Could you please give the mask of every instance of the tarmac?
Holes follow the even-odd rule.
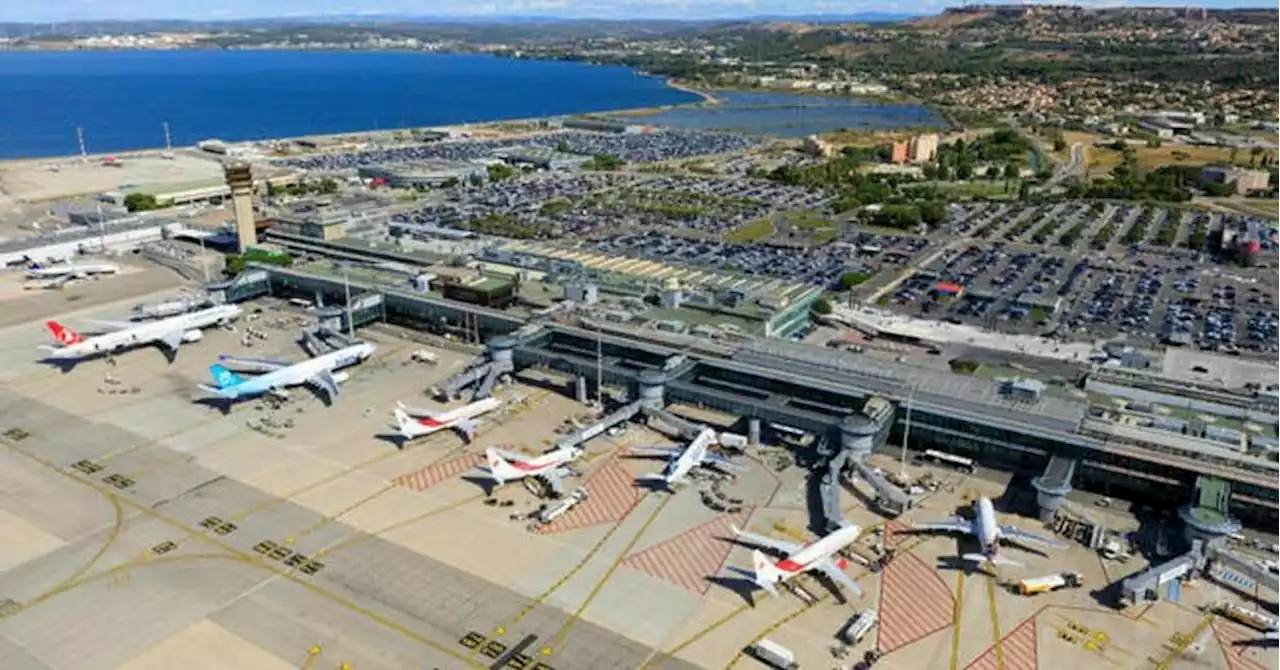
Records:
[[[278,410],[261,401],[240,402],[226,413],[196,388],[219,353],[300,359],[295,326],[270,315],[252,324],[269,338],[246,351],[238,334],[209,329],[203,341],[184,346],[173,363],[147,347],[63,371],[36,362],[45,335],[39,320],[0,329],[0,534],[0,649],[6,669],[321,668],[643,668],[744,667],[743,647],[765,636],[794,650],[804,668],[830,664],[834,633],[858,610],[876,606],[882,622],[852,653],[880,645],[883,668],[989,668],[1149,667],[1148,657],[1170,653],[1169,636],[1180,631],[1203,642],[1194,663],[1207,667],[1276,668],[1276,660],[1217,640],[1247,637],[1231,623],[1205,620],[1194,605],[1221,595],[1212,584],[1182,590],[1182,601],[1124,612],[1099,604],[1095,590],[1143,567],[1141,558],[1113,566],[1079,545],[1048,558],[1014,550],[1027,569],[993,576],[955,569],[956,540],[888,532],[900,553],[881,575],[850,565],[866,594],[845,604],[808,577],[803,587],[821,599],[811,607],[787,592],[773,599],[749,589],[750,550],[727,541],[732,525],[803,542],[808,536],[803,473],[795,467],[779,472],[743,456],[750,470],[724,489],[744,505],[728,513],[704,506],[696,486],[673,494],[636,488],[631,479],[663,463],[620,455],[620,446],[671,443],[645,427],[593,439],[571,487],[586,485],[589,499],[537,533],[508,516],[531,511],[538,502],[516,482],[493,492],[510,506],[486,505],[485,483],[472,466],[485,445],[535,453],[548,447],[565,416],[590,414],[567,397],[560,381],[532,372],[497,392],[505,406],[484,418],[473,444],[445,432],[403,444],[387,428],[394,401],[433,407],[422,392],[463,364],[466,356],[442,347],[436,367],[407,361],[413,345],[374,330],[362,334],[379,345],[377,356],[354,370],[329,408],[305,390],[294,390]],[[951,473],[946,486],[909,515],[912,520],[949,517],[966,497],[1001,494],[997,484]],[[1082,572],[1086,588],[1026,598],[1004,590],[1002,581],[1066,570]],[[846,518],[871,530],[885,522],[848,493]],[[122,316],[121,302],[67,318]],[[1038,531],[1031,519],[1011,517],[1007,521]]]

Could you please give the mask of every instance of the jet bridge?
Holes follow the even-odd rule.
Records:
[[[359,340],[322,325],[302,330],[301,345],[311,357],[316,357],[328,352],[337,350],[359,344]]]
[[[850,415],[838,426],[839,450],[830,439],[822,438],[816,447],[821,460],[815,468],[815,474],[825,467],[818,485],[822,503],[826,532],[830,533],[849,524],[842,518],[839,492],[842,475],[848,471],[869,484],[875,491],[875,503],[889,513],[900,514],[912,507],[913,500],[905,491],[888,481],[883,475],[867,464],[866,459],[878,443],[879,434],[892,424],[893,407],[881,399],[871,398],[861,413]],[[851,487],[855,485],[847,476],[844,483]]]
[[[637,401],[628,404],[611,413],[590,426],[581,429],[568,436],[562,438],[556,441],[555,448],[560,449],[575,447],[597,436],[612,427],[630,420],[641,412],[641,403]]]
[[[1267,568],[1253,561],[1244,559],[1226,550],[1213,545],[1208,545],[1205,552],[1207,557],[1211,562],[1211,568],[1217,568],[1222,567],[1239,574],[1274,592],[1280,591],[1280,579]]]
[[[490,396],[493,388],[499,379],[514,373],[513,352],[518,343],[517,339],[505,336],[499,336],[489,340],[486,346],[486,354],[482,357],[478,358],[461,371],[441,383],[433,389],[433,395],[448,399],[458,397],[464,389],[474,386],[471,401],[481,400]]]

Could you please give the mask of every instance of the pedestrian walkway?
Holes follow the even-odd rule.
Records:
[[[734,545],[731,539],[733,535],[732,526],[744,527],[754,508],[748,507],[734,514],[724,514],[668,539],[657,543],[627,557],[623,564],[628,567],[702,595],[708,591],[711,584],[710,579],[719,573]]]

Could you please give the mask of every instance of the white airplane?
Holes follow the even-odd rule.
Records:
[[[1001,541],[1007,541],[1023,544],[1034,544],[1055,549],[1065,549],[1066,545],[1055,540],[1023,531],[1012,525],[997,525],[994,509],[990,500],[984,496],[973,503],[975,517],[972,521],[957,517],[945,521],[917,523],[910,530],[927,532],[931,531],[961,533],[972,535],[977,539],[982,549],[981,553],[964,554],[961,558],[973,562],[1014,567],[1024,567],[1021,563],[1005,558],[998,553]]]
[[[471,439],[478,427],[478,423],[474,418],[500,407],[501,402],[496,398],[489,397],[456,409],[440,412],[424,409],[407,407],[399,402],[393,413],[395,421],[393,426],[405,440],[409,440],[428,435],[446,428],[457,430],[467,441]]]
[[[46,265],[33,264],[26,272],[27,279],[45,279],[66,277],[71,278],[86,278],[92,275],[105,274],[117,274],[121,269],[119,265],[111,263],[77,264],[69,263]]]
[[[568,447],[556,449],[536,457],[528,458],[516,453],[507,452],[491,447],[486,449],[486,467],[482,468],[497,485],[501,486],[510,481],[534,477],[543,480],[558,498],[563,495],[563,478],[575,474],[567,465],[583,455],[584,451],[581,447]]]
[[[800,544],[758,535],[732,527],[739,542],[778,552],[786,557],[775,564],[758,549],[753,552],[754,582],[773,596],[777,595],[776,584],[790,579],[804,572],[813,571],[819,572],[837,587],[861,597],[863,591],[844,571],[848,564],[844,558],[835,555],[855,541],[861,533],[861,528],[851,524],[810,543]]]
[[[202,328],[225,323],[239,316],[242,312],[242,308],[232,305],[220,305],[203,310],[146,323],[99,321],[94,322],[109,328],[112,332],[87,337],[55,320],[49,320],[46,324],[59,345],[41,345],[41,349],[49,352],[48,358],[58,360],[80,359],[91,356],[113,353],[123,349],[150,344],[158,344],[165,348],[171,359],[183,342],[192,342],[202,340]]]
[[[685,448],[639,447],[633,447],[628,450],[629,455],[638,456],[655,456],[668,458],[668,464],[661,473],[645,475],[638,478],[638,481],[660,482],[669,489],[676,484],[685,483],[691,472],[698,467],[711,467],[733,473],[745,472],[745,468],[735,465],[726,457],[709,451],[710,446],[717,443],[716,431],[706,427]]]
[[[241,358],[225,356],[220,357],[220,362],[209,367],[216,386],[200,384],[201,389],[231,401],[270,393],[280,395],[289,387],[307,384],[324,393],[331,403],[339,394],[338,384],[348,379],[348,375],[337,370],[363,362],[376,351],[376,346],[369,343],[360,343],[300,362],[292,363],[267,359]],[[223,363],[255,369],[265,374],[247,379],[228,369]]]

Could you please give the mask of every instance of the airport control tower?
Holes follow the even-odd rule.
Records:
[[[239,252],[243,253],[247,248],[256,244],[256,222],[252,201],[253,187],[252,172],[249,164],[242,162],[233,162],[224,165],[224,175],[231,192]]]

